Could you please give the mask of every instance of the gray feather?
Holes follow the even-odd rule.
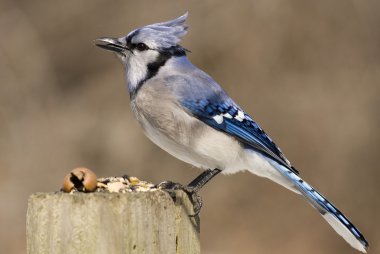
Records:
[[[149,25],[135,30],[131,32],[128,36],[134,35],[132,39],[132,43],[144,42],[157,49],[162,49],[169,48],[178,44],[183,36],[187,33],[188,26],[184,24],[186,21],[188,15],[187,11],[185,14],[173,20],[168,21]]]

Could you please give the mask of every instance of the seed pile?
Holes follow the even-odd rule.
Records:
[[[154,191],[158,189],[157,186],[152,183],[140,180],[136,177],[130,176],[125,175],[121,177],[113,177],[97,178],[94,172],[87,168],[81,167],[74,169],[69,173],[65,176],[63,186],[61,190],[68,193],[79,192],[114,192],[118,193],[135,192],[143,192]]]
[[[97,187],[96,191],[99,192],[117,192],[121,193],[132,192],[144,192],[153,191],[157,190],[157,186],[152,183],[140,180],[136,177],[130,176],[125,176],[121,177],[113,177],[99,178],[97,181]]]

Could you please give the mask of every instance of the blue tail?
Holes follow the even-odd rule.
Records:
[[[330,202],[322,195],[316,190],[292,171],[284,166],[277,164],[276,169],[283,175],[290,180],[306,199],[314,208],[318,210],[323,217],[333,228],[336,232],[340,235],[354,248],[364,253],[365,253],[369,246],[367,241],[357,228]]]

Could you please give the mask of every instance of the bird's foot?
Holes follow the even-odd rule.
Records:
[[[202,206],[202,200],[200,196],[197,193],[194,187],[190,186],[185,186],[179,183],[177,183],[170,181],[165,181],[158,184],[157,187],[169,193],[170,196],[175,200],[176,196],[175,191],[177,190],[181,190],[185,192],[188,196],[193,206],[194,214],[188,216],[193,217],[194,217],[198,216],[201,210]]]

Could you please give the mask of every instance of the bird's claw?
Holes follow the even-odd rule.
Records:
[[[169,193],[169,195],[173,198],[174,202],[176,197],[175,192],[177,190],[181,190],[185,192],[188,196],[193,206],[194,214],[188,216],[193,217],[194,217],[198,216],[201,210],[203,204],[201,198],[194,189],[193,187],[189,186],[183,186],[182,184],[173,182],[171,181],[166,181],[159,183],[157,186],[158,188],[164,190]]]

